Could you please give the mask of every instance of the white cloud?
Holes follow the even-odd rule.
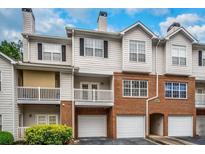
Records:
[[[191,26],[192,26],[198,22],[204,20],[196,14],[183,14],[179,15],[175,17],[171,17],[165,18],[167,19],[159,24],[160,26],[160,31],[162,35],[165,35],[168,27],[174,22],[178,22],[183,26],[186,28],[186,27]]]
[[[197,38],[200,42],[204,42],[205,44],[205,23],[204,25],[200,25],[188,26],[187,29],[191,34]]]
[[[155,16],[161,16],[165,15],[169,13],[169,9],[165,8],[152,8],[148,9],[140,8],[127,8],[129,9],[125,9],[125,13],[131,16],[133,16],[137,14],[137,13],[141,13],[142,11],[146,13],[151,14]]]
[[[125,8],[125,13],[126,13],[131,16],[133,16],[138,13],[144,10],[145,9],[139,8],[127,8],[126,10]]]

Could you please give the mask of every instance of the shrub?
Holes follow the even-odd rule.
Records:
[[[14,141],[14,139],[13,135],[9,132],[4,131],[0,131],[0,145],[12,145]]]
[[[35,144],[40,145],[51,145],[49,144],[56,145],[60,145],[68,143],[72,136],[72,130],[71,128],[64,125],[37,125],[30,128],[26,129],[25,138],[27,144],[31,144],[31,145]]]

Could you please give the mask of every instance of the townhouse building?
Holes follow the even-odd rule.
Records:
[[[66,37],[47,36],[35,33],[35,18],[31,8],[27,8],[22,9],[23,21],[23,60],[18,62],[13,60],[0,52],[0,129],[12,132],[17,140],[23,138],[25,129],[36,124],[65,124],[73,128],[73,133],[74,137],[95,137],[128,138],[144,137],[152,134],[164,136],[188,136],[205,135],[205,44],[200,43],[184,28],[178,23],[173,23],[168,29],[167,34],[164,38],[160,38],[141,22],[139,21],[119,32],[111,32],[107,31],[107,13],[101,11],[97,20],[98,24],[98,30],[90,30],[67,27],[65,29]]]

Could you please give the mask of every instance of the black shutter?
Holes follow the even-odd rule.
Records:
[[[38,60],[42,60],[42,43],[38,43]]]
[[[62,45],[62,61],[66,61],[66,46],[64,45]]]
[[[80,38],[80,56],[84,56],[84,38]]]
[[[104,58],[108,58],[108,41],[104,41]]]
[[[199,66],[202,66],[202,51],[198,51],[198,58]]]

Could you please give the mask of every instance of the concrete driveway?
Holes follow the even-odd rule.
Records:
[[[155,143],[151,141],[147,140],[143,138],[137,138],[121,139],[117,139],[101,138],[81,138],[77,144],[80,145],[154,145]]]
[[[182,137],[178,138],[189,142],[190,142],[194,144],[203,145],[205,145],[205,136],[201,137]]]

